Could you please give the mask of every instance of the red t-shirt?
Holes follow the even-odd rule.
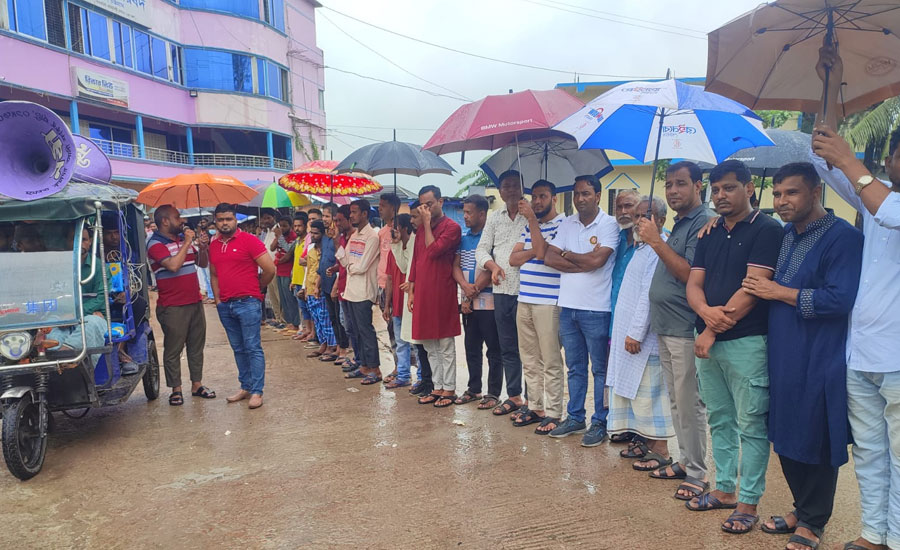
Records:
[[[405,293],[399,288],[405,281],[405,275],[399,268],[392,252],[388,252],[386,272],[391,277],[392,294],[392,315],[396,317],[401,317],[405,303]]]
[[[191,245],[181,268],[176,272],[169,271],[161,264],[164,260],[177,255],[183,244],[183,239],[172,240],[155,231],[147,244],[147,254],[151,261],[151,268],[155,275],[158,289],[158,305],[166,307],[189,305],[197,303],[201,301],[199,282],[195,264],[198,252],[195,246]]]
[[[282,277],[290,277],[292,274],[293,262],[277,263],[281,258],[285,256],[286,250],[279,245],[276,249],[274,260],[276,264],[276,275]],[[295,232],[290,231],[290,233],[284,237],[288,244],[289,244],[295,241],[297,237]]]
[[[211,242],[209,248],[209,259],[216,272],[219,292],[219,299],[223,301],[248,296],[263,300],[259,283],[258,266],[255,260],[262,255],[268,253],[264,244],[256,237],[238,229],[230,240],[224,241],[220,233]]]

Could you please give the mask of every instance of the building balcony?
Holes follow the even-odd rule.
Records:
[[[198,167],[206,166],[213,167],[255,168],[289,171],[293,168],[291,160],[258,155],[215,153],[196,153],[192,155],[184,152],[145,146],[143,158],[140,153],[140,146],[129,143],[98,139],[91,139],[109,156],[115,158],[145,160]]]

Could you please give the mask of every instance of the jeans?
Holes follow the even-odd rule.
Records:
[[[415,344],[418,363],[418,378],[430,392],[434,387],[433,382],[431,366],[427,352],[422,344]]]
[[[378,368],[380,365],[380,357],[377,338],[373,323],[373,302],[366,300],[359,302],[345,302],[348,304],[356,334],[360,354],[356,355],[356,359],[363,367],[370,368]]]
[[[519,354],[518,338],[516,322],[517,315],[518,297],[513,295],[494,293],[494,312],[499,339],[503,369],[506,381],[507,396],[516,398],[522,394],[522,366]]]
[[[606,375],[609,325],[611,316],[610,312],[602,312],[564,308],[560,311],[560,340],[565,352],[566,363],[568,367],[567,381],[570,396],[567,406],[568,417],[578,422],[584,422],[586,414],[585,403],[588,386],[588,360],[590,362],[594,383],[594,412],[591,418],[591,423],[599,423],[605,426],[609,410],[604,403],[604,392]]]
[[[265,377],[265,358],[261,343],[260,326],[262,318],[260,305],[259,301],[253,298],[246,298],[225,302],[221,302],[216,306],[219,317],[233,351],[238,370],[238,377],[242,390],[255,394],[262,395]]]
[[[397,368],[397,377],[398,381],[406,382],[410,380],[410,362],[411,347],[409,343],[401,338],[402,317],[396,316],[391,319],[396,338]]]
[[[489,310],[476,310],[471,313],[461,315],[465,334],[464,339],[466,360],[469,376],[467,390],[473,394],[480,394],[482,389],[484,346],[487,346],[488,372],[487,392],[491,395],[498,398],[502,390],[503,376],[502,362],[497,327],[494,312]]]
[[[325,295],[325,300],[334,334],[336,339],[338,348],[343,349],[347,349],[349,346],[349,342],[347,333],[340,319],[340,304],[338,298],[333,298],[328,294]]]
[[[885,544],[892,549],[900,549],[900,371],[885,373],[870,373],[847,369],[847,384],[849,418],[854,442],[852,450],[860,492],[863,530],[862,537],[874,544]]]
[[[357,335],[353,321],[353,317],[350,310],[350,303],[340,299],[341,316],[341,320],[346,332],[350,346],[354,353],[354,361],[359,362],[362,358]]]

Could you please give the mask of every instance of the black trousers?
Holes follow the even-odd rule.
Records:
[[[362,367],[370,368],[376,368],[380,367],[380,358],[376,333],[373,324],[373,314],[372,310],[373,302],[366,300],[359,302],[348,302],[353,321],[354,330],[356,331],[360,356],[355,357]]]
[[[349,346],[349,339],[346,331],[343,325],[340,321],[340,306],[337,299],[331,297],[330,294],[326,294],[325,297],[326,305],[335,335],[338,347],[342,349],[347,349]]]
[[[783,456],[779,455],[783,473],[792,493],[799,523],[802,526],[823,529],[829,520],[832,513],[838,475],[838,468],[828,465],[814,465],[799,462]]]
[[[507,393],[509,397],[519,397],[522,393],[522,366],[519,353],[517,330],[517,312],[518,296],[494,293],[494,311],[502,359],[502,364],[506,382]]]
[[[433,389],[432,371],[430,365],[427,352],[422,344],[415,344],[416,352],[420,370],[421,381],[429,390]]]
[[[483,347],[487,346],[488,372],[488,394],[498,398],[502,390],[503,376],[503,369],[499,338],[494,312],[489,310],[476,310],[471,313],[462,315],[462,321],[465,333],[464,337],[466,360],[469,374],[468,391],[474,394],[480,394],[482,390],[483,364]]]

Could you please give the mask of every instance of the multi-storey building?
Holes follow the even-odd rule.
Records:
[[[34,101],[57,111],[76,133],[92,138],[111,157],[115,183],[138,188],[153,180],[185,172],[213,171],[227,173],[244,180],[271,180],[305,161],[314,147],[324,147],[325,131],[323,53],[316,45],[315,0],[0,0],[0,100]]]

